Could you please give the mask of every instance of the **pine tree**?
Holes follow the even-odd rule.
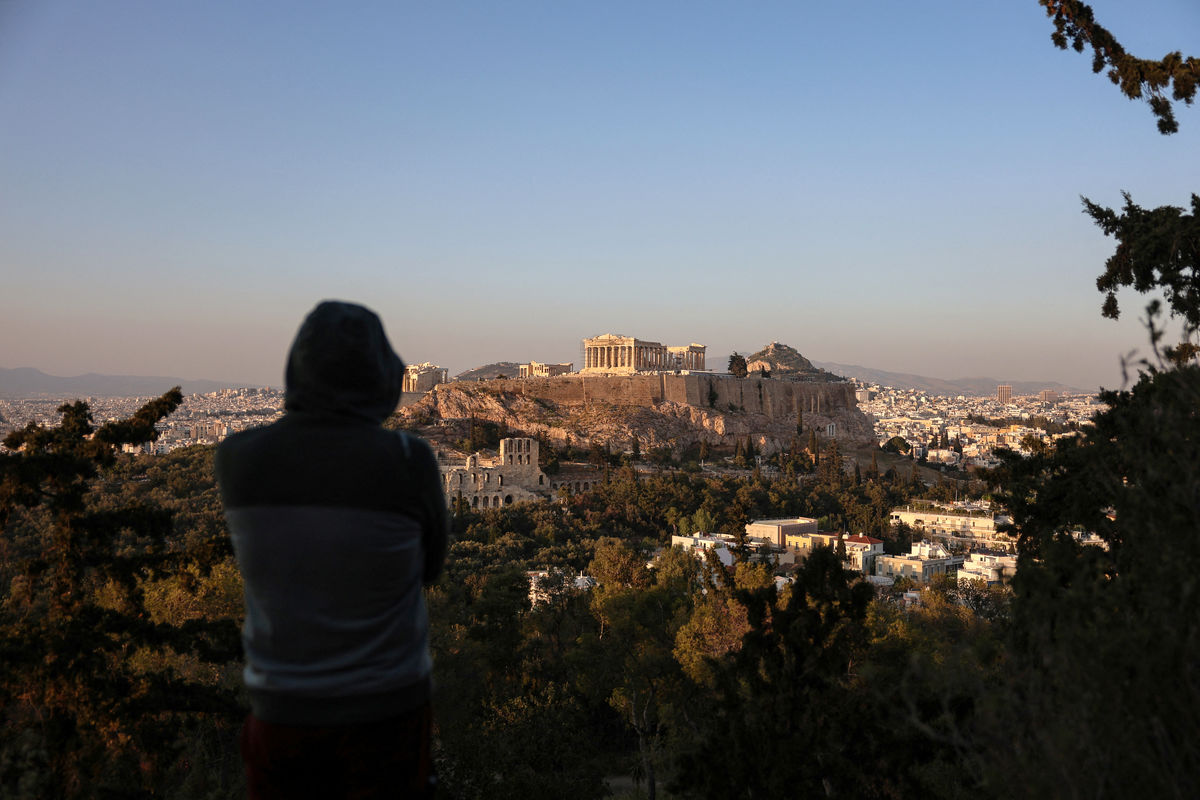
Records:
[[[119,446],[156,440],[155,424],[178,406],[182,399],[178,387],[142,407],[133,417],[95,428],[86,402],[61,405],[62,422],[52,429],[32,423],[3,440],[12,452],[0,454],[0,525],[8,538],[15,515],[39,516],[46,521],[26,552],[12,552],[13,590],[0,613],[0,705],[6,708],[0,745],[0,764],[24,763],[24,778],[6,768],[0,776],[0,793],[16,795],[18,778],[24,791],[53,797],[150,795],[173,762],[183,726],[209,714],[232,724],[240,712],[233,692],[143,665],[178,652],[220,665],[236,659],[239,649],[237,626],[231,621],[191,621],[178,625],[153,621],[143,590],[144,582],[177,575],[187,567],[203,570],[229,549],[226,536],[204,543],[202,552],[181,552],[167,545],[173,524],[169,511],[143,503],[111,508],[97,503],[100,470],[113,464]]]
[[[1054,21],[1055,30],[1051,37],[1055,46],[1065,50],[1069,46],[1077,52],[1082,52],[1086,45],[1092,48],[1092,70],[1097,73],[1108,67],[1108,78],[1130,99],[1145,98],[1158,121],[1159,133],[1170,134],[1177,132],[1178,125],[1173,113],[1172,100],[1190,105],[1194,100],[1200,76],[1200,60],[1193,57],[1184,58],[1179,51],[1169,53],[1159,61],[1140,59],[1128,53],[1109,31],[1096,23],[1092,9],[1080,0],[1038,0]],[[1171,91],[1171,99],[1165,95],[1169,87]]]

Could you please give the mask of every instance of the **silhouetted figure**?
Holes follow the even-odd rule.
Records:
[[[428,645],[428,621],[422,588],[438,576],[447,548],[447,514],[436,460],[424,440],[380,426],[398,404],[405,365],[391,348],[378,316],[360,305],[324,301],[305,318],[287,357],[285,415],[274,424],[232,435],[217,449],[216,474],[245,589],[244,678],[251,705],[241,740],[251,798],[421,797],[431,794],[434,781],[429,749],[431,724],[431,661]]]

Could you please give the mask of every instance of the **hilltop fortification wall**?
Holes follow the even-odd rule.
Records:
[[[799,410],[820,414],[857,407],[853,386],[847,383],[804,382],[752,377],[741,379],[731,376],[707,375],[640,374],[624,376],[588,376],[576,375],[481,382],[483,387],[567,405],[586,405],[597,402],[621,406],[651,407],[664,401],[723,411],[734,410],[763,415],[770,419],[794,418]]]
[[[698,374],[639,374],[620,376],[571,375],[557,377],[457,382],[437,386],[422,402],[401,411],[410,418],[452,420],[487,419],[530,436],[543,436],[552,441],[626,443],[636,434],[645,449],[668,446],[676,451],[705,439],[711,444],[733,445],[749,436],[764,454],[783,449],[796,437],[797,412],[803,410],[805,428],[849,442],[870,442],[874,435],[870,420],[858,409],[852,384]]]

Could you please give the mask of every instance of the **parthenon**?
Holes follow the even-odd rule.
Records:
[[[585,358],[582,374],[631,374],[641,372],[653,372],[687,370],[704,370],[705,346],[697,343],[681,346],[667,347],[659,343],[613,334],[606,334],[584,340]]]

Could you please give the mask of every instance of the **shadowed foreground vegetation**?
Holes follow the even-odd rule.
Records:
[[[769,567],[740,562],[731,572],[670,550],[649,570],[646,558],[676,529],[740,531],[750,517],[804,514],[870,533],[884,533],[888,509],[910,496],[914,482],[892,474],[845,475],[834,455],[822,459],[813,480],[706,477],[613,470],[594,491],[565,501],[455,514],[456,535],[444,577],[429,592],[437,689],[436,759],[447,798],[584,798],[604,796],[608,777],[633,775],[637,796],[654,797],[1167,797],[1200,797],[1200,569],[1200,369],[1195,362],[1200,315],[1200,198],[1190,207],[1139,208],[1127,195],[1119,213],[1085,200],[1085,210],[1118,245],[1098,282],[1107,316],[1119,315],[1115,291],[1124,287],[1159,295],[1185,329],[1181,343],[1162,348],[1155,303],[1149,313],[1155,355],[1129,391],[1107,393],[1092,427],[1023,459],[1010,453],[992,480],[1019,533],[1020,561],[1011,594],[978,586],[933,585],[916,608],[905,608],[844,572],[835,553],[820,549],[795,572],[795,583],[779,591]],[[5,798],[146,797],[227,798],[243,792],[235,735],[246,705],[238,695],[240,590],[211,476],[212,449],[194,448],[153,459],[120,455],[120,445],[154,439],[154,423],[180,403],[176,390],[149,404],[130,420],[94,428],[85,403],[66,404],[58,428],[28,427],[7,437],[0,465],[0,791]],[[1177,130],[1173,102],[1193,102],[1200,63],[1174,52],[1155,62],[1129,55],[1080,0],[1039,0],[1053,19],[1055,45],[1085,50],[1127,97],[1146,99],[1164,134]],[[544,602],[530,608],[527,569],[548,568]],[[580,570],[599,581],[591,591],[575,586]],[[1099,544],[1081,544],[1079,533],[1096,534]]]
[[[1110,394],[1092,432],[1025,460],[1010,456],[998,480],[1020,527],[1021,566],[1012,591],[937,583],[910,609],[844,571],[834,551],[819,550],[794,572],[795,583],[777,591],[772,566],[742,562],[731,571],[670,549],[649,569],[646,560],[676,530],[740,530],[749,518],[800,514],[846,521],[854,531],[884,532],[889,508],[909,498],[915,487],[899,476],[853,475],[826,466],[805,482],[612,469],[594,491],[559,501],[472,512],[460,506],[446,574],[429,592],[437,688],[437,759],[445,797],[603,797],[610,777],[633,776],[638,796],[705,797],[849,796],[906,797],[1118,795],[1192,796],[1197,787],[1197,707],[1197,619],[1195,526],[1200,369],[1184,366],[1149,370],[1132,392]],[[238,696],[240,589],[211,476],[212,448],[196,447],[155,458],[120,455],[112,443],[147,431],[90,433],[85,405],[73,404],[58,429],[13,433],[0,460],[4,531],[1,792],[5,797],[228,797],[242,791],[235,735],[245,707]],[[546,569],[542,602],[530,607],[528,569]],[[1071,532],[1095,531],[1108,547],[1079,546]],[[581,571],[599,582],[590,590],[575,585]],[[148,420],[170,404],[170,395],[145,412]]]

